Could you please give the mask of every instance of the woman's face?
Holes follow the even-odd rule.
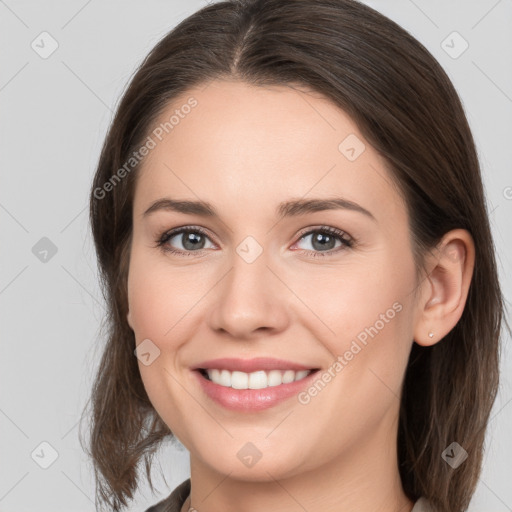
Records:
[[[129,302],[128,320],[135,334],[141,375],[150,400],[163,420],[189,450],[194,464],[242,479],[261,480],[284,477],[324,466],[383,456],[396,457],[395,442],[401,385],[414,335],[416,282],[406,208],[380,158],[345,113],[321,96],[285,87],[262,88],[239,82],[212,81],[208,86],[188,91],[162,114],[147,142],[149,149],[136,184],[133,213],[133,234],[128,282]],[[190,232],[163,237],[168,231],[186,227]],[[211,382],[200,369],[210,368]],[[209,209],[191,204],[207,202]]]

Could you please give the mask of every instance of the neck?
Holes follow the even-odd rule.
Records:
[[[191,507],[198,512],[258,512],[262,510],[278,510],[282,512],[296,512],[301,509],[310,512],[395,512],[410,512],[415,504],[404,494],[398,470],[396,450],[396,431],[392,436],[388,430],[388,436],[376,435],[372,442],[366,442],[364,446],[356,446],[344,452],[337,458],[330,460],[328,464],[310,471],[277,478],[272,477],[272,469],[268,471],[269,477],[268,481],[254,481],[237,479],[232,473],[228,475],[220,474],[191,455],[191,495],[186,504],[185,512]]]

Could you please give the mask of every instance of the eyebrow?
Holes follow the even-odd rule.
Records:
[[[355,211],[363,214],[376,222],[376,220],[372,213],[355,202],[343,198],[335,197],[337,198],[315,199],[305,199],[291,200],[280,203],[276,209],[276,213],[279,218],[298,216],[314,212],[330,210],[343,209]],[[168,198],[162,198],[153,202],[143,214],[144,218],[155,212],[161,210],[173,211],[185,214],[193,214],[208,217],[219,217],[217,211],[210,203],[203,201],[179,200]]]

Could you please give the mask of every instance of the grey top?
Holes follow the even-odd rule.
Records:
[[[187,479],[174,489],[172,493],[166,498],[146,510],[145,512],[180,512],[181,508],[189,495],[190,491],[190,479]],[[411,512],[435,512],[428,502],[425,498],[420,498],[415,504]]]

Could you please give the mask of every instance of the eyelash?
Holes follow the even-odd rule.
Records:
[[[353,238],[343,231],[329,226],[322,226],[317,228],[302,231],[299,236],[298,241],[311,234],[316,233],[322,233],[336,236],[342,243],[343,247],[338,247],[336,250],[332,249],[328,251],[319,251],[301,250],[308,253],[313,257],[320,257],[331,256],[345,249],[353,248],[355,242]],[[156,240],[156,247],[158,247],[165,253],[170,253],[179,256],[188,257],[195,253],[201,253],[204,249],[193,251],[184,251],[173,249],[165,245],[170,239],[179,234],[192,233],[198,233],[209,238],[207,232],[199,226],[190,226],[186,227],[178,228],[162,233]]]

